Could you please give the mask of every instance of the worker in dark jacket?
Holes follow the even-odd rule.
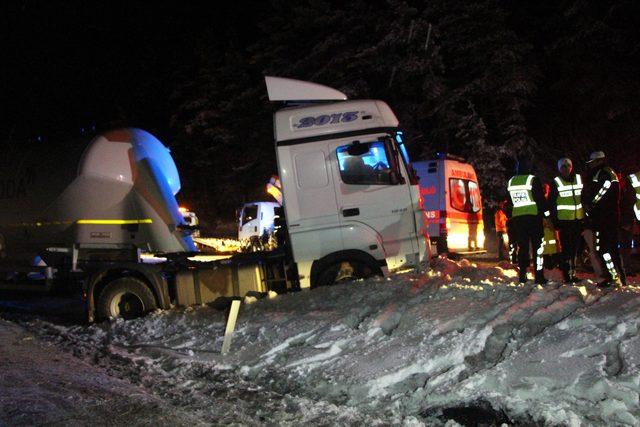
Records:
[[[508,182],[507,189],[509,193],[510,221],[518,248],[519,281],[524,284],[527,280],[527,270],[530,264],[529,245],[536,254],[535,270],[535,283],[542,284],[546,283],[543,267],[543,215],[549,215],[543,190],[540,180],[532,174],[532,167],[531,156],[519,159],[517,163],[516,174]]]
[[[633,231],[636,218],[636,214],[640,214],[640,210],[636,211],[636,205],[640,205],[640,197],[637,196],[640,191],[640,182],[637,182],[637,188],[634,188],[634,182],[635,174],[630,175],[623,175],[619,176],[620,184],[620,215],[619,246],[622,263],[622,267],[627,277],[633,274],[632,270],[631,257],[633,242]]]
[[[590,179],[588,183],[591,189],[586,193],[590,196],[582,200],[585,214],[591,222],[595,235],[595,248],[602,264],[604,280],[598,283],[598,287],[608,287],[620,284],[625,284],[626,280],[619,253],[618,229],[620,224],[620,213],[619,204],[620,190],[618,177],[611,167],[607,163],[605,155],[602,151],[596,151],[591,154],[587,165],[590,170]]]
[[[576,277],[576,266],[577,254],[582,228],[582,222],[584,215],[581,199],[583,184],[581,175],[574,172],[572,160],[568,158],[560,158],[557,164],[560,175],[553,179],[549,196],[551,216],[554,226],[559,232],[561,247],[560,266],[565,284],[579,281]]]

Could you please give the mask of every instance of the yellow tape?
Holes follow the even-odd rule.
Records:
[[[77,221],[77,224],[81,224],[88,225],[86,224],[97,225],[117,225],[140,224],[149,224],[153,223],[152,219],[145,219],[122,220],[114,219],[81,219]]]

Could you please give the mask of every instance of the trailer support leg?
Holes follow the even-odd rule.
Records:
[[[231,304],[229,315],[227,321],[223,343],[221,351],[223,355],[227,354],[231,346],[232,338],[240,307],[241,300],[233,300]]]

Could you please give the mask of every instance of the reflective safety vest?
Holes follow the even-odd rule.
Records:
[[[629,175],[630,180],[631,184],[635,191],[636,198],[634,208],[635,215],[637,220],[640,221],[640,172],[635,172],[637,173]]]
[[[560,177],[556,177],[554,181],[558,191],[558,196],[556,200],[557,212],[557,216],[558,220],[578,220],[584,218],[584,213],[581,201],[581,195],[583,187],[581,176],[576,173],[574,181],[568,181]]]
[[[512,217],[527,215],[538,215],[538,209],[533,197],[532,186],[533,175],[516,175],[509,180],[507,188],[513,205]]]

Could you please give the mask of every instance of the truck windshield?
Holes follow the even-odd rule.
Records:
[[[258,205],[248,205],[244,207],[242,217],[242,223],[243,225],[256,218],[257,218],[258,209]]]
[[[450,178],[450,201],[452,208],[463,212],[476,213],[480,211],[481,207],[481,202],[480,191],[477,183],[473,181],[456,178]]]
[[[352,144],[339,147],[336,149],[339,165],[340,175],[344,183],[355,185],[392,185],[390,164],[385,147],[384,141],[373,141],[375,142],[361,143],[358,151],[364,154],[349,154],[350,148],[354,151]]]

